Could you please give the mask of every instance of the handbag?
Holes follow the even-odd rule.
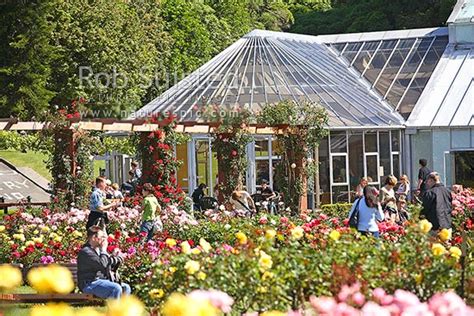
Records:
[[[349,227],[357,229],[358,228],[359,218],[359,204],[361,200],[361,198],[359,198],[357,202],[354,210],[351,215],[349,219]]]

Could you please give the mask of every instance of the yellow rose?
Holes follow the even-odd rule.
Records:
[[[30,312],[30,316],[72,316],[75,314],[73,308],[67,304],[63,303],[48,303],[45,305],[36,305],[32,307]]]
[[[76,237],[81,237],[84,235],[79,231],[75,230],[73,233],[73,236]]]
[[[162,298],[164,295],[164,291],[161,289],[153,289],[148,292],[150,293],[148,293],[151,298],[156,299]]]
[[[67,294],[72,292],[75,287],[72,275],[69,269],[58,265],[53,264],[43,267],[39,267],[31,269],[28,273],[27,278],[31,286],[40,293],[54,293]]]
[[[25,236],[21,233],[17,234],[13,234],[13,238],[16,239],[21,240],[19,241],[24,241],[26,240]]]
[[[427,233],[431,230],[432,226],[432,225],[428,220],[424,219],[420,221],[419,224],[420,229],[425,233]]]
[[[417,285],[421,284],[421,283],[423,280],[423,274],[419,273],[421,274],[417,274],[415,277],[415,281]]]
[[[265,238],[269,240],[272,240],[276,235],[276,231],[272,229],[267,229],[269,230],[266,230],[265,234]]]
[[[236,233],[235,235],[238,240],[239,244],[243,245],[247,244],[247,237],[244,233],[240,232]]]
[[[287,315],[286,313],[278,311],[269,311],[265,312],[259,315],[262,316],[283,316]]]
[[[257,289],[257,292],[260,293],[267,293],[268,291],[267,287],[261,286],[260,285]]]
[[[44,226],[40,229],[44,232],[48,232],[50,230],[49,227],[45,226]]]
[[[216,316],[219,314],[219,310],[212,306],[208,300],[198,300],[189,298],[181,294],[177,293],[173,293],[167,300],[162,309],[162,316]]]
[[[200,238],[200,242],[199,240],[200,245],[205,253],[208,253],[212,248],[210,244],[203,238]]]
[[[0,225],[0,232],[2,232],[6,230],[6,227],[4,225]]]
[[[0,283],[0,290],[8,290],[13,289],[21,285],[22,283],[22,275],[21,270],[13,266],[5,264],[6,265],[0,265],[0,276],[1,274]]]
[[[452,231],[453,230],[449,229],[443,228],[438,234],[439,238],[443,241],[446,241],[451,239]]]
[[[112,299],[107,302],[107,316],[138,316],[143,315],[145,311],[144,305],[139,299],[132,295],[126,295],[128,296],[123,296],[119,299]]]
[[[106,315],[102,313],[91,307],[85,307],[77,310],[76,311],[75,316],[104,316]]]
[[[191,248],[189,243],[187,242],[189,241],[185,241],[180,244],[181,248],[181,252],[184,254],[189,254],[191,252]]]
[[[31,240],[28,241],[24,244],[27,246],[34,246],[35,242]]]
[[[297,240],[301,239],[304,235],[304,231],[302,227],[298,226],[297,226],[291,230],[291,234],[293,239]]]
[[[445,247],[442,244],[438,243],[434,243],[432,246],[432,251],[433,255],[438,256],[439,256],[443,255],[446,251]]]
[[[335,241],[339,240],[341,236],[340,232],[336,230],[332,230],[330,234],[329,235],[330,238]]]
[[[199,271],[200,267],[200,266],[199,262],[193,260],[189,260],[185,265],[184,267],[188,274],[193,274],[198,271]]]
[[[176,240],[175,240],[171,238],[167,238],[165,242],[167,246],[171,248],[172,246],[173,248],[176,244]]]
[[[450,256],[456,258],[457,260],[461,257],[462,253],[461,249],[457,248],[459,247],[453,246],[449,249]]]
[[[171,268],[170,266],[168,270],[172,273],[173,273],[177,271],[177,268],[173,266]]]
[[[62,240],[62,237],[58,236],[57,235],[54,239],[54,241],[59,242],[63,241]]]
[[[259,265],[261,270],[266,270],[271,269],[273,263],[272,261],[272,257],[267,254],[263,251],[261,251],[260,254]]]
[[[206,273],[205,273],[201,271],[199,273],[198,271],[197,278],[197,279],[201,280],[205,280],[207,276]]]
[[[262,281],[266,281],[265,280],[273,278],[274,274],[272,272],[266,271],[262,274]]]
[[[201,251],[197,248],[193,248],[191,251],[192,254],[197,255],[201,253]]]
[[[43,239],[41,235],[40,237],[35,237],[31,239],[36,243],[43,243]]]
[[[39,234],[39,231],[38,230],[34,230],[33,233],[35,235]]]

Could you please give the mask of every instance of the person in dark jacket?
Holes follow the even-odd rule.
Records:
[[[108,242],[106,233],[99,226],[91,226],[87,232],[88,241],[79,252],[77,260],[77,269],[78,287],[84,293],[92,294],[98,297],[106,299],[109,298],[119,299],[124,294],[131,294],[131,289],[129,285],[125,283],[118,283],[114,276],[114,272],[123,261],[123,257],[119,253],[118,249],[111,255],[107,253]]]
[[[445,228],[447,229],[451,228],[452,197],[450,192],[440,181],[440,175],[436,172],[431,172],[427,177],[426,181],[427,191],[422,195],[423,209],[421,213],[433,226],[431,230],[435,231]]]
[[[194,191],[192,194],[193,203],[194,205],[194,210],[199,211],[201,210],[201,200],[205,195],[204,190],[207,189],[207,185],[203,183],[201,183]]]

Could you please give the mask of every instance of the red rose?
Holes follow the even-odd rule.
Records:
[[[233,150],[232,149],[231,154],[233,157],[237,156],[237,151],[235,150]]]
[[[66,257],[66,251],[62,250],[58,252],[60,253],[59,254],[64,257],[65,255]]]
[[[67,114],[66,117],[68,119],[72,119],[73,117],[73,115],[71,114]]]
[[[35,244],[36,248],[40,249],[43,248],[44,244],[43,246],[43,243],[37,243]]]
[[[51,252],[53,252],[51,248],[46,248],[45,251],[45,253],[49,255],[53,253]]]

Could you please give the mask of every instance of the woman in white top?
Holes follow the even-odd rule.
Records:
[[[244,190],[237,190],[233,192],[232,191],[232,195],[230,201],[233,206],[234,210],[242,210],[250,212],[253,212],[255,209],[255,205],[253,200],[249,194],[249,193]]]
[[[377,199],[378,193],[377,189],[371,186],[366,186],[363,191],[363,197],[354,202],[354,203],[349,214],[349,219],[353,212],[357,209],[359,213],[358,219],[358,231],[366,235],[370,234],[377,238],[379,237],[379,229],[377,224],[377,220],[382,221],[384,217],[380,203]]]
[[[398,197],[399,200],[405,200],[406,202],[410,189],[410,183],[407,176],[405,174],[400,177],[400,181],[401,183],[396,193]]]

